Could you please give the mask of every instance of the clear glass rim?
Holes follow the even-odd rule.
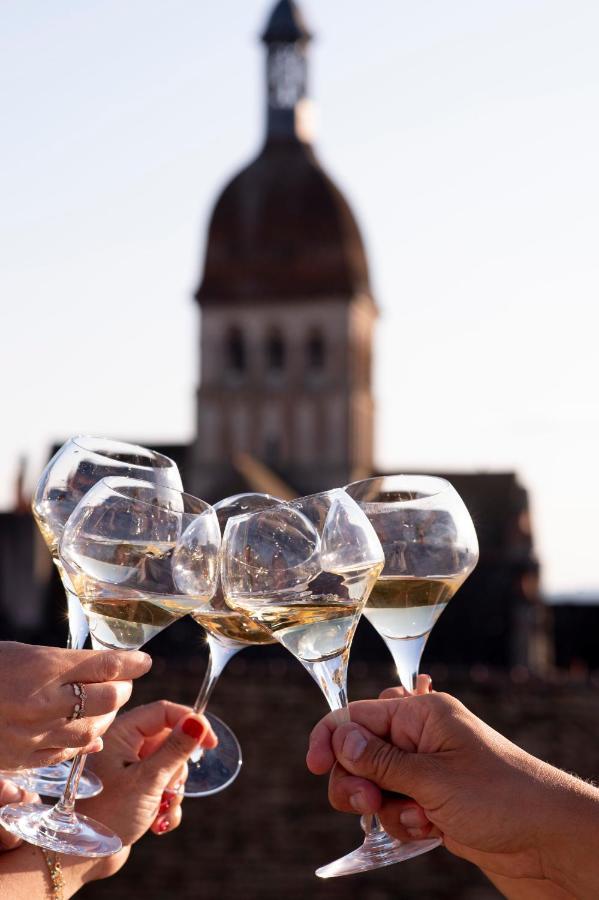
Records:
[[[114,463],[119,463],[125,467],[133,468],[150,471],[154,469],[177,469],[176,463],[168,456],[145,446],[103,436],[82,434],[70,438],[69,442],[85,452],[105,460],[109,460]],[[107,454],[97,445],[102,442],[114,445],[117,453],[120,448],[125,453],[129,453],[142,459],[147,459],[148,464],[122,460]],[[151,465],[152,460],[159,464]]]
[[[257,496],[276,501],[272,508],[277,505],[282,504],[285,502],[271,494],[255,491],[247,491],[225,497],[213,504],[213,508],[217,511],[226,510],[226,504]],[[247,512],[249,513],[239,513],[238,516],[250,515],[254,513]],[[261,512],[265,510],[256,510],[253,512]],[[231,518],[235,518],[233,515]]]
[[[161,483],[146,481],[128,476],[107,476],[96,483],[82,499],[84,501],[87,496],[101,486],[107,487],[114,495],[128,501],[133,500],[149,507],[184,517],[195,518],[206,513],[215,513],[214,509],[207,501]],[[139,488],[171,493],[190,501],[194,504],[200,504],[202,511],[196,512],[181,510],[170,510],[157,504],[139,497],[132,497],[122,489],[124,487]]]
[[[455,493],[455,489],[450,481],[440,476],[414,473],[399,473],[395,474],[384,474],[356,480],[346,485],[343,489],[356,503],[363,505],[391,505],[395,506],[416,505],[429,502],[433,499],[447,493]],[[388,479],[393,480],[405,479],[408,481],[419,482],[423,484],[428,484],[434,489],[417,497],[394,500],[382,500],[363,498],[354,498],[348,490],[358,485],[367,485],[371,483],[380,482]],[[408,488],[405,493],[411,493]]]
[[[271,507],[233,516],[227,522],[222,536],[221,555],[224,551],[225,537],[228,531],[238,526],[242,522],[258,516],[270,513],[278,509],[292,509],[297,512],[312,524],[307,516],[301,511],[300,504],[320,497],[331,496],[343,496],[348,498],[359,508],[359,504],[341,487],[337,487],[300,497],[290,501],[280,501]],[[232,556],[236,561],[243,564],[246,568],[258,571],[263,567],[250,565],[236,556]],[[303,561],[295,566],[286,566],[286,571],[292,571],[305,565],[307,561]],[[312,559],[317,551],[316,549],[308,559]]]

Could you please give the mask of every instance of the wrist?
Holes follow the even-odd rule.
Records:
[[[553,770],[559,776],[552,788],[552,801],[545,810],[545,840],[540,842],[540,851],[545,877],[581,900],[594,900],[599,882],[599,857],[596,852],[596,838],[599,833],[599,790],[583,781],[558,770]]]
[[[127,860],[131,847],[126,847],[117,853],[110,857],[91,859],[63,855],[61,858],[63,875],[65,880],[65,885],[70,892],[66,896],[71,896],[81,889],[85,884],[110,877],[118,872]]]

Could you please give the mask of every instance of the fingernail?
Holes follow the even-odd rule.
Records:
[[[162,834],[166,832],[169,828],[170,826],[170,822],[168,819],[164,819],[159,823],[158,828],[158,833]]]
[[[89,754],[100,752],[103,748],[103,738],[97,738],[89,747],[85,752]]]
[[[163,793],[158,812],[160,814],[165,813],[170,808],[171,802],[171,798],[166,793]]]
[[[204,730],[202,723],[198,720],[189,716],[182,724],[182,731],[188,736],[197,741],[202,737]]]
[[[422,828],[407,828],[406,830],[410,837],[417,840],[423,838],[424,834]]]
[[[342,748],[342,753],[344,757],[351,761],[357,761],[365,750],[367,745],[367,740],[357,728],[353,728],[346,733]]]
[[[366,797],[362,791],[358,791],[349,796],[349,802],[353,809],[357,812],[361,814],[368,812],[366,801]]]
[[[7,781],[2,788],[2,803],[13,803],[18,802],[24,797],[24,791],[16,785]]]
[[[408,808],[400,813],[399,819],[402,825],[408,829],[413,828],[420,829],[422,818],[420,812],[414,808]]]

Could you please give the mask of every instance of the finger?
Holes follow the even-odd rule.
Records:
[[[418,674],[416,681],[416,687],[415,692],[417,695],[421,695],[431,693],[433,689],[432,685],[432,681],[431,677],[427,674]]]
[[[103,736],[114,721],[116,713],[112,713],[108,715],[91,718],[86,717],[58,726],[49,732],[44,742],[54,747],[73,747],[82,748],[94,743],[99,738]]]
[[[407,692],[403,686],[394,686],[396,687],[385,688],[379,695],[379,699],[394,699],[403,698],[409,696],[408,692]]]
[[[332,746],[332,735],[339,726],[337,713],[329,713],[315,726],[310,735],[308,752],[306,760],[308,768],[313,774],[324,774],[332,768],[335,760],[335,756]],[[383,702],[374,700],[358,701],[350,704],[349,709],[351,719],[364,725],[375,734],[384,735],[389,732],[391,719],[398,699]]]
[[[426,674],[421,674],[417,676],[414,694],[421,695],[432,692],[432,680],[430,676]],[[379,699],[395,699],[408,697],[412,695],[402,686],[396,686],[384,690],[379,694]]]
[[[434,835],[439,835],[438,831],[428,819],[423,809],[411,800],[396,800],[392,798],[386,798],[383,802],[378,814],[382,824],[386,831],[393,836],[403,841],[418,840]]]
[[[151,830],[158,835],[163,835],[173,830],[179,826],[182,818],[182,811],[180,807],[177,807],[164,814],[157,817],[151,826]]]
[[[338,765],[333,770],[329,783],[329,801],[334,808],[342,812],[362,814],[377,813],[383,802],[382,794],[378,787],[370,781],[349,774]]]
[[[21,839],[0,827],[0,852],[4,852],[16,849],[18,847],[23,843]]]
[[[77,706],[82,706],[82,716],[92,718],[116,712],[127,703],[131,696],[133,686],[132,681],[115,681],[104,683],[85,684],[85,696],[82,704],[82,698],[74,690],[72,684],[60,685],[59,696],[60,711],[56,718],[63,717],[70,720]]]
[[[11,782],[0,778],[0,807],[10,803],[16,803],[23,802],[26,798],[26,792]],[[19,838],[0,827],[0,852],[15,849],[23,842]]]
[[[81,683],[85,684],[132,680],[142,676],[148,672],[152,664],[151,656],[141,651],[129,651],[109,650],[95,651],[84,650],[80,651],[68,651],[72,663],[63,670],[62,683],[66,685],[74,683]]]
[[[0,779],[0,807],[10,803],[16,803],[21,802],[26,792],[18,786],[14,784],[9,780],[5,779]]]
[[[357,775],[372,781],[382,789],[414,795],[420,785],[427,766],[428,755],[408,752],[395,745],[382,740],[363,726],[351,723],[339,727],[334,733],[332,739],[333,750],[338,761],[350,774]],[[407,705],[407,700],[401,702]]]
[[[192,712],[190,707],[164,700],[160,700],[149,704],[138,706],[124,714],[119,721],[125,721],[137,730],[142,737],[148,738],[158,734],[165,729],[173,729],[180,720]]]
[[[215,747],[217,742],[205,717],[189,714],[180,720],[164,743],[151,755],[142,760],[139,765],[139,777],[147,790],[151,790],[156,784],[167,785],[198,745],[209,748]]]
[[[50,747],[35,751],[31,756],[31,761],[30,765],[32,768],[40,766],[53,765],[71,760],[79,753],[92,754],[100,752],[103,748],[103,742],[102,738],[97,738],[94,742],[83,748],[77,747],[68,747],[64,748],[56,747]]]

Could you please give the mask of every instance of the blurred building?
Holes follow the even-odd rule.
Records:
[[[211,501],[244,490],[263,490],[285,498],[341,485],[376,472],[373,456],[374,406],[372,391],[373,335],[377,312],[370,285],[367,259],[360,231],[349,204],[319,162],[314,149],[308,83],[308,56],[311,34],[296,3],[281,0],[274,7],[261,37],[265,52],[265,140],[257,156],[223,188],[211,214],[201,279],[195,296],[201,313],[200,376],[197,398],[197,436],[192,445],[159,447],[178,462],[189,490]],[[448,474],[472,512],[479,535],[481,552],[480,565],[441,618],[430,641],[429,662],[455,666],[522,666],[542,674],[551,662],[549,616],[540,599],[527,496],[514,474]],[[57,579],[46,595],[32,579],[29,591],[17,586],[17,571],[31,570],[30,550],[15,553],[7,542],[0,560],[4,589],[30,598],[19,615],[36,606],[42,624],[46,610],[61,606]],[[373,657],[382,653],[379,639],[362,628],[355,653]],[[5,615],[10,613],[10,596],[2,602]],[[163,645],[167,653],[170,629]]]
[[[311,108],[307,93],[309,32],[295,3],[278,2],[261,37],[266,51],[266,107],[264,144],[257,157],[228,183],[219,196],[210,219],[203,275],[196,295],[201,311],[201,377],[198,395],[198,431],[192,454],[193,483],[200,494],[227,494],[232,484],[231,466],[242,454],[251,454],[280,473],[302,494],[344,483],[373,471],[373,403],[371,377],[372,342],[376,308],[370,287],[366,256],[360,232],[348,202],[321,166],[312,145]]]
[[[220,193],[210,219],[202,277],[195,296],[201,311],[201,374],[197,400],[197,435],[186,464],[190,484],[199,495],[211,500],[248,488],[295,496],[340,485],[375,473],[373,454],[374,406],[372,391],[373,334],[377,311],[370,285],[367,258],[360,231],[349,204],[319,162],[314,149],[308,83],[308,53],[311,35],[296,3],[279,0],[261,37],[265,50],[265,139],[258,156],[229,182]],[[440,620],[431,639],[430,657],[446,664],[508,666],[521,665],[542,673],[551,661],[547,612],[540,600],[527,496],[512,473],[497,475],[456,475],[450,477],[474,515],[482,545],[480,566]],[[381,652],[378,638],[361,634],[355,650],[369,656]]]

